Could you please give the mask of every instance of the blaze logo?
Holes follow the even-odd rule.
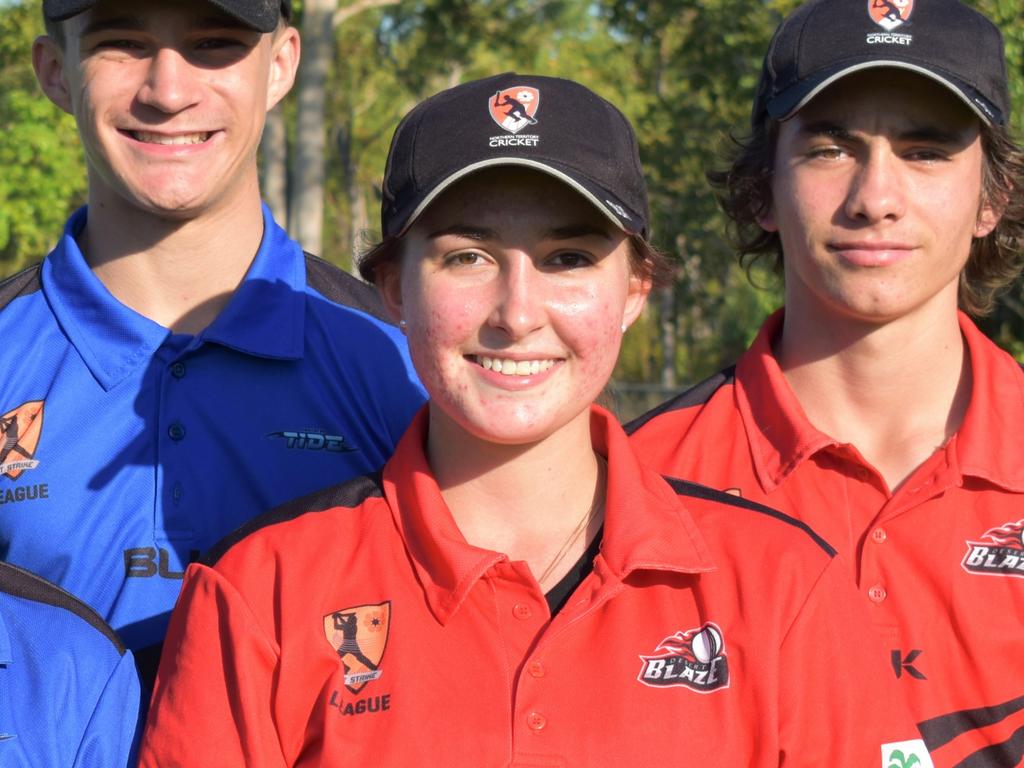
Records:
[[[1024,577],[1024,519],[990,529],[980,537],[983,541],[967,541],[967,552],[962,562],[962,568],[971,573],[987,575]]]
[[[357,693],[369,682],[379,679],[382,673],[380,665],[388,638],[390,622],[390,600],[379,604],[347,608],[325,615],[323,625],[327,641],[339,656],[345,668],[345,686],[353,693]]]
[[[527,86],[517,86],[496,92],[489,104],[489,108],[492,119],[504,130],[514,134],[519,132],[528,125],[534,125],[538,122],[535,116],[539,107],[540,93],[538,89]]]
[[[729,687],[729,673],[722,632],[716,624],[709,622],[702,626],[685,632],[680,631],[664,639],[655,649],[656,655],[640,656],[643,663],[638,679],[641,683],[653,687],[683,686],[703,694]]]
[[[35,469],[40,462],[33,457],[41,435],[43,422],[44,400],[27,402],[0,416],[0,474],[14,480],[26,470]]]
[[[869,14],[873,21],[888,31],[891,31],[908,21],[912,12],[914,0],[868,0],[868,8]]]

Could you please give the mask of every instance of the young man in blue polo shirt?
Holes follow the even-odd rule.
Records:
[[[243,0],[44,0],[48,34],[34,44],[33,61],[41,87],[51,100],[76,118],[88,165],[88,205],[73,215],[56,247],[40,264],[0,284],[0,464],[0,557],[54,581],[89,603],[115,628],[146,670],[155,659],[187,563],[245,520],[292,497],[380,468],[423,398],[399,330],[379,317],[375,296],[367,286],[303,251],[277,226],[260,200],[255,157],[266,114],[291,88],[299,60],[299,33],[288,25],[291,4]]]
[[[139,683],[132,657],[102,618],[64,590],[10,564],[0,563],[0,765],[23,768],[89,768],[93,766],[120,768],[131,765],[136,717],[139,706]]]

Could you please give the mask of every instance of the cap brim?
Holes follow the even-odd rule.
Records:
[[[788,120],[825,89],[839,80],[857,72],[877,68],[896,68],[916,73],[943,85],[988,125],[1003,124],[1004,117],[1001,111],[969,85],[954,77],[906,61],[874,58],[846,64],[835,70],[822,72],[795,85],[768,100],[766,107],[769,116],[778,121]]]
[[[474,173],[488,168],[514,166],[530,168],[560,180],[584,197],[619,229],[629,234],[645,234],[646,223],[638,213],[627,209],[614,194],[572,172],[567,168],[556,163],[516,157],[496,157],[470,164],[447,177],[433,188],[415,207],[407,216],[396,236],[403,236],[426,209],[447,189],[460,180]]]

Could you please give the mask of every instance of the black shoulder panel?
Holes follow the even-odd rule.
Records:
[[[41,285],[39,277],[40,264],[35,264],[10,277],[0,281],[0,309],[4,308],[16,298],[33,293],[41,289]]]
[[[286,503],[268,512],[251,519],[219,542],[200,560],[204,565],[213,566],[232,547],[241,540],[263,528],[288,521],[310,512],[319,512],[338,507],[355,508],[367,499],[383,496],[381,474],[358,477],[343,483],[320,490]]]
[[[375,288],[323,259],[304,251],[305,255],[308,285],[333,302],[356,309],[388,323],[393,324],[386,312]]]
[[[0,591],[22,599],[51,606],[73,613],[95,628],[113,644],[119,655],[125,654],[125,648],[117,634],[106,622],[103,618],[90,607],[60,587],[10,563],[0,562]]]
[[[709,401],[716,391],[721,387],[734,381],[735,377],[735,366],[734,364],[688,389],[628,423],[624,427],[627,434],[631,434],[656,417],[670,411],[683,409],[701,405]]]
[[[744,509],[768,516],[801,530],[832,558],[837,554],[836,550],[824,539],[805,523],[770,507],[699,484],[666,476],[666,480],[678,495],[709,500]]]

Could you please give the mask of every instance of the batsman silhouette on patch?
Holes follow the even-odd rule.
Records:
[[[510,117],[518,121],[524,121],[531,125],[535,124],[539,121],[529,115],[524,104],[510,95],[506,94],[503,97],[501,91],[495,92],[494,108],[505,106],[510,107],[505,114],[506,117]]]
[[[339,613],[333,613],[334,629],[340,631],[343,636],[342,644],[336,649],[344,664],[344,658],[346,654],[350,654],[370,670],[377,670],[377,665],[362,652],[357,639],[358,629],[358,616],[354,613],[347,614]],[[350,668],[345,663],[346,669]]]

